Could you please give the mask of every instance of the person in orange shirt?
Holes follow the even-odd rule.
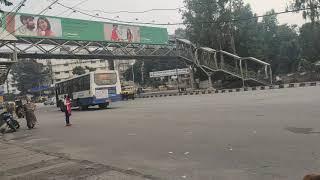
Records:
[[[112,31],[111,38],[112,41],[116,41],[116,42],[120,41],[120,40],[118,32],[118,25],[115,25],[114,23]]]
[[[69,96],[65,96],[64,102],[65,110],[64,108],[65,114],[66,126],[71,126],[70,120],[71,112],[71,100]]]

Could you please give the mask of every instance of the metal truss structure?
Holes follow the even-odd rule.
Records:
[[[188,40],[178,39],[176,43],[177,56],[184,59],[191,61],[204,71],[208,75],[209,83],[212,83],[211,79],[214,75],[218,73],[222,73],[226,75],[237,79],[241,79],[244,86],[248,86],[252,84],[257,85],[267,85],[272,84],[272,72],[270,64],[255,58],[251,57],[240,57],[234,54],[221,50],[217,50],[206,47],[197,47]]]
[[[110,60],[115,59],[135,59],[139,60],[160,59],[170,59],[175,58],[174,46],[173,44],[163,45],[152,45],[132,43],[119,43],[99,41],[77,41],[65,40],[42,38],[18,38],[17,42],[7,41],[0,41],[0,58],[9,58],[16,51],[18,58],[52,59],[106,59]]]
[[[266,85],[272,83],[272,72],[269,64],[251,57],[247,58],[242,58],[233,54],[223,51],[219,51],[205,47],[197,47],[187,40],[178,39],[165,45],[130,43],[122,43],[99,41],[85,41],[67,40],[43,38],[27,38],[19,37],[16,41],[8,40],[0,40],[0,58],[19,59],[23,58],[44,59],[95,59],[118,60],[124,59],[149,60],[171,60],[180,59],[195,65],[208,74],[209,82],[211,82],[212,75],[217,72],[222,72],[226,74],[243,80],[243,84],[244,86],[246,81],[252,81]],[[7,73],[1,73],[4,75]]]

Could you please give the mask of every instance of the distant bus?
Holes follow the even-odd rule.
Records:
[[[104,71],[102,72],[92,72],[64,81],[56,83],[55,87],[57,103],[57,107],[60,107],[63,111],[63,101],[65,95],[69,95],[72,101],[72,107],[78,107],[82,110],[88,109],[89,106],[94,106],[98,105],[101,108],[106,108],[112,102],[117,101],[121,99],[121,86],[118,73],[117,71]]]

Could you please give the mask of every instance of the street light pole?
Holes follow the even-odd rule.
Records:
[[[180,93],[180,88],[179,75],[177,67],[176,69],[177,83],[178,92]]]
[[[135,84],[135,80],[134,71],[134,64],[132,64],[132,76],[133,84]]]

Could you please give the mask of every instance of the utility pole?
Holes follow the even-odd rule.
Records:
[[[6,80],[7,92],[7,94],[10,94],[9,85],[9,80]]]
[[[135,80],[134,69],[134,64],[132,64],[132,76],[133,84],[135,84]]]
[[[143,85],[144,83],[144,66],[145,64],[143,60],[141,68],[141,79]]]
[[[177,83],[178,92],[180,92],[180,88],[179,75],[177,67],[176,69]]]
[[[232,18],[233,6],[232,8],[233,4],[233,0],[230,0],[229,8],[230,12],[230,22],[228,24],[229,28],[228,26],[228,34],[230,42],[230,44],[233,54],[236,54],[236,50],[234,38],[232,30]]]

